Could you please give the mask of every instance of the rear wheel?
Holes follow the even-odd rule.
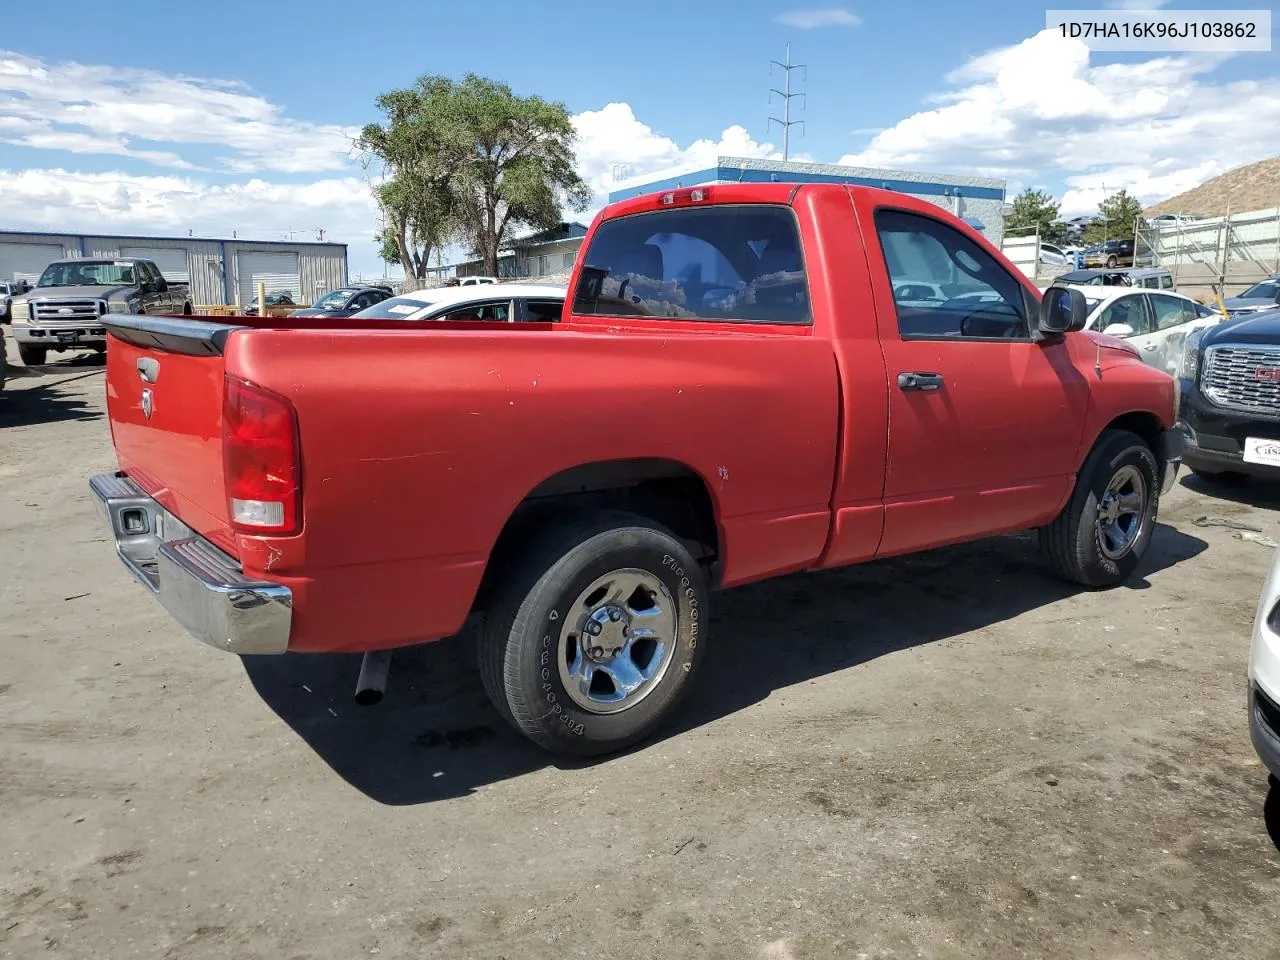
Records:
[[[631,514],[602,511],[566,526],[516,559],[494,596],[479,639],[481,673],[487,693],[503,717],[540,746],[557,753],[587,756],[618,751],[646,736],[668,717],[688,686],[705,647],[707,590],[702,572],[681,541],[651,521]]]
[[[20,358],[25,365],[30,366],[45,364],[47,357],[47,348],[43,346],[34,345],[26,343],[18,343],[18,350]]]
[[[1118,266],[1118,258],[1114,255],[1112,255],[1107,258],[1106,264],[1108,268],[1114,268]]]
[[[1117,586],[1132,575],[1150,543],[1158,511],[1160,472],[1154,453],[1141,437],[1127,431],[1111,430],[1104,432],[1079,473],[1075,490],[1061,514],[1040,532],[1042,545],[1055,570],[1064,577],[1087,587]]]

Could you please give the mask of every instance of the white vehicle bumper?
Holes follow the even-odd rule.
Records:
[[[1252,742],[1260,758],[1273,776],[1280,777],[1280,551],[1278,551],[1262,590],[1255,619],[1249,665],[1249,722]]]

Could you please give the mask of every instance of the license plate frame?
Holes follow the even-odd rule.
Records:
[[[56,332],[55,336],[59,343],[76,343],[79,339],[79,332]]]
[[[1280,440],[1265,438],[1248,437],[1245,441],[1243,451],[1243,460],[1247,463],[1280,468]]]

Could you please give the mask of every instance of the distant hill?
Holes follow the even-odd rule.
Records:
[[[1147,208],[1144,215],[1150,217],[1165,213],[1205,216],[1224,216],[1228,211],[1236,213],[1280,207],[1280,156],[1233,169],[1190,190]]]

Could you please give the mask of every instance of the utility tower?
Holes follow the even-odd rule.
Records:
[[[770,62],[770,75],[774,64],[784,70],[784,85],[782,91],[775,88],[770,89],[769,100],[770,104],[775,93],[782,99],[782,118],[768,117],[769,123],[777,123],[782,127],[784,161],[789,158],[789,134],[791,126],[796,125],[804,126],[804,120],[791,120],[790,102],[793,98],[800,97],[807,103],[806,93],[792,91],[791,73],[798,69],[804,71],[804,77],[807,81],[807,67],[803,64],[795,64],[791,63],[790,47],[787,43],[785,63],[774,60]]]

